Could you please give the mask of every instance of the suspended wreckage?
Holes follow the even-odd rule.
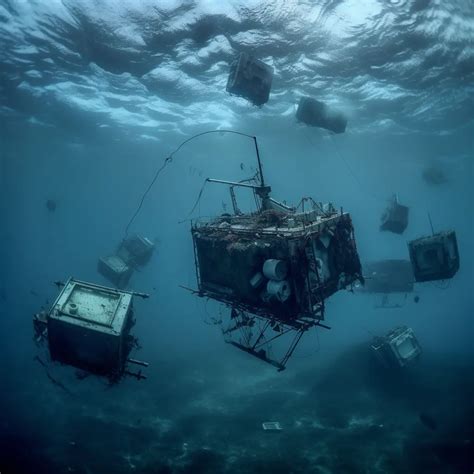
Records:
[[[155,248],[155,243],[146,237],[137,234],[123,240],[120,244],[115,254],[99,258],[97,268],[99,273],[118,288],[126,288],[132,275],[135,270],[147,264],[151,258]]]
[[[352,286],[355,281],[363,282],[361,267],[354,237],[354,231],[350,215],[342,210],[338,211],[330,204],[318,203],[308,197],[301,200],[301,207],[290,207],[270,197],[271,187],[265,184],[256,138],[254,137],[259,173],[255,183],[227,181],[207,178],[206,182],[228,184],[234,213],[221,215],[206,222],[192,223],[192,233],[198,290],[191,290],[198,295],[218,301],[230,308],[228,325],[222,328],[225,341],[283,371],[303,334],[314,326],[330,328],[321,322],[325,320],[325,300],[340,290]],[[243,214],[238,207],[234,190],[237,187],[247,188],[254,193],[257,211]],[[293,336],[283,357],[270,356],[271,343],[285,335]]]
[[[43,311],[34,315],[33,322],[36,343],[46,342],[51,360],[75,367],[86,372],[107,377],[114,383],[126,374],[140,379],[147,378],[141,371],[133,372],[128,369],[129,364],[147,367],[149,363],[129,358],[132,349],[138,346],[138,340],[129,333],[135,323],[133,304],[133,296],[148,298],[147,294],[114,289],[70,278],[66,283],[56,282],[61,291],[48,311]]]
[[[371,349],[376,358],[381,365],[386,368],[402,368],[413,363],[420,358],[422,351],[421,347],[418,342],[412,329],[406,326],[401,326],[390,330],[385,336],[381,336],[374,337],[371,345]]]
[[[398,196],[397,194],[393,195],[387,208],[383,214],[381,218],[380,231],[389,231],[393,233],[399,234],[403,234],[408,225],[409,207],[406,206],[399,203]]]
[[[456,274],[460,266],[460,259],[455,231],[450,230],[436,233],[433,232],[431,236],[421,237],[411,241],[408,244],[409,253],[416,282],[423,282],[450,279]]]
[[[376,304],[375,308],[400,308],[404,305],[399,302],[389,301],[389,294],[405,294],[405,302],[408,294],[413,292],[414,288],[415,279],[413,274],[412,265],[409,260],[395,259],[385,259],[383,260],[369,262],[363,265],[363,272],[365,279],[365,286],[356,285],[356,289],[361,292],[381,295],[381,299],[380,303]],[[415,295],[415,301],[419,302],[419,297]]]

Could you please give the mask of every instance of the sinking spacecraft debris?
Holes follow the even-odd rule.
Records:
[[[242,350],[283,370],[304,332],[315,326],[328,327],[323,324],[326,299],[340,290],[351,286],[355,281],[363,279],[354,237],[354,231],[350,214],[337,209],[331,204],[318,203],[309,198],[302,200],[303,206],[301,210],[286,205],[270,197],[271,187],[265,185],[257,145],[255,140],[259,170],[259,181],[254,184],[208,179],[209,182],[229,185],[234,214],[226,214],[208,221],[193,223],[192,229],[198,290],[198,296],[214,299],[231,308],[229,326],[222,329],[227,341]],[[258,211],[250,213],[239,212],[233,187],[244,187],[254,192]],[[281,358],[270,357],[269,342],[287,334],[294,334],[286,354]]]
[[[421,354],[421,348],[416,338],[412,329],[405,326],[401,326],[391,330],[384,337],[375,337],[371,345],[371,350],[381,365],[387,368],[401,368],[413,362],[419,358]]]
[[[455,231],[451,230],[433,234],[433,235],[419,238],[408,243],[409,254],[416,282],[432,281],[452,278],[458,272],[460,261]]]
[[[117,380],[125,374],[141,378],[146,378],[141,372],[135,373],[127,370],[127,362],[146,367],[148,363],[129,358],[130,352],[136,345],[136,338],[129,333],[135,323],[133,305],[133,296],[148,297],[144,294],[118,290],[70,278],[65,284],[57,283],[62,289],[48,312],[44,311],[34,315],[33,322],[36,343],[47,342],[51,360],[75,367],[99,375],[107,376],[112,380]]]
[[[123,240],[115,254],[99,258],[98,263],[98,272],[117,287],[122,288],[126,287],[135,269],[148,263],[153,253],[155,245],[150,239],[138,235],[134,235]]]
[[[302,97],[297,108],[296,117],[298,121],[310,126],[324,128],[337,134],[345,132],[347,121],[346,117],[340,112],[331,109],[324,103],[310,97]]]
[[[231,65],[226,88],[227,92],[234,94],[247,99],[255,105],[260,106],[264,104],[268,101],[273,77],[273,68],[259,60],[246,53],[240,53],[237,59]]]
[[[398,196],[394,194],[389,205],[383,214],[381,219],[380,231],[389,231],[398,234],[402,234],[408,226],[408,220],[409,208],[406,206],[400,204],[398,200]]]

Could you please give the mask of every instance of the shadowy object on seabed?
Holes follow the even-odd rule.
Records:
[[[49,212],[55,212],[56,208],[57,208],[57,204],[56,200],[52,199],[48,199],[46,202],[46,206]]]

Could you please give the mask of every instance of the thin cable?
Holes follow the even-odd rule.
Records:
[[[332,142],[337,155],[346,167],[349,173],[358,185],[364,192],[375,200],[379,201],[384,199],[369,191],[368,191],[366,185],[365,187],[342,154],[339,150],[333,138],[334,134],[328,132],[328,136],[330,137],[330,141]],[[309,136],[303,130],[303,134],[311,145],[315,146]]]
[[[336,153],[345,165],[347,169],[360,188],[369,196],[378,201],[384,199],[379,197],[372,192],[367,189],[367,186],[364,186],[345,158],[339,150],[333,138],[333,134],[328,133],[336,151]]]
[[[131,225],[140,211],[147,195],[153,186],[156,181],[158,177],[167,165],[172,161],[173,157],[184,145],[193,140],[204,135],[215,133],[230,133],[238,135],[244,136],[253,140],[255,144],[257,152],[257,157],[259,161],[258,153],[258,149],[256,143],[256,138],[255,136],[232,130],[223,129],[221,130],[212,130],[203,132],[196,134],[182,142],[171,154],[166,157],[162,165],[156,172],[150,184],[143,194],[141,198],[140,202],[137,208],[132,217],[128,223],[125,228],[125,239],[128,235],[128,232]],[[263,179],[262,175],[260,179]]]
[[[188,215],[192,215],[194,211],[200,202],[205,187],[208,182],[208,178],[206,178],[201,188],[195,203]]]
[[[158,177],[167,165],[171,162],[172,158],[172,154],[165,159],[162,165],[156,172],[150,184],[144,193],[136,210],[132,217],[128,223],[125,229],[125,239],[128,235],[129,228],[140,211],[146,197],[156,181]]]

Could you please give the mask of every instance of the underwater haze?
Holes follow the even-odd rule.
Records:
[[[0,0],[0,473],[145,474],[468,474],[474,473],[474,247],[474,1],[459,0]],[[283,372],[226,343],[217,322],[230,312],[223,304],[192,294],[197,285],[191,223],[233,210],[226,186],[204,184],[206,177],[237,181],[252,178],[258,170],[252,138],[227,132],[194,135],[213,130],[230,130],[257,137],[265,177],[274,198],[292,205],[309,196],[351,213],[361,264],[387,259],[409,259],[407,241],[439,231],[455,230],[460,258],[460,270],[449,280],[414,284],[413,293],[383,295],[360,291],[340,291],[326,300],[325,322],[331,329],[315,327],[306,332]],[[146,236],[157,244],[151,261],[134,273],[127,288],[151,295],[134,301],[136,324],[132,331],[141,344],[131,357],[149,362],[145,381],[127,377],[112,386],[102,377],[81,375],[75,368],[50,360],[46,347],[35,344],[32,315],[49,308],[60,291],[54,283],[71,277],[106,286],[113,285],[98,272],[97,259],[113,253],[128,231]],[[274,68],[270,99],[261,107],[225,91],[230,65],[244,51]],[[377,366],[370,349],[374,336],[383,336],[397,325],[411,327],[423,351],[419,359],[402,370]],[[347,130],[339,134],[298,122],[295,115],[300,98],[307,96],[318,100],[347,117]],[[380,219],[393,193],[409,208],[409,225],[402,235],[379,231]],[[246,190],[235,191],[243,212],[255,211]],[[280,432],[264,432],[262,422],[280,422]]]

